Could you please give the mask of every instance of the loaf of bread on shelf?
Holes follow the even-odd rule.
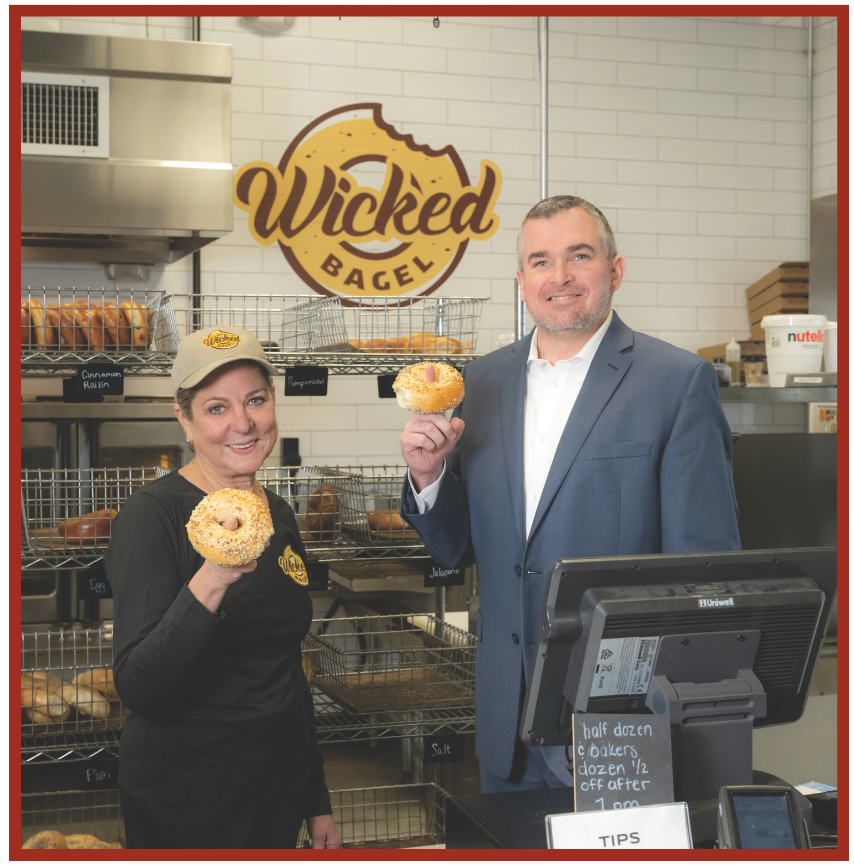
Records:
[[[312,492],[307,502],[307,528],[313,538],[322,537],[330,538],[335,526],[336,515],[340,515],[340,499],[333,487],[329,485],[323,485]]]
[[[39,724],[48,724],[62,721],[68,718],[71,708],[63,697],[61,682],[54,678],[57,683],[53,684],[48,681],[34,678],[27,672],[22,672],[21,705],[28,719]]]
[[[110,714],[110,703],[104,695],[96,690],[84,687],[79,684],[73,683],[59,688],[63,699],[77,711],[98,719],[107,719]]]
[[[64,849],[68,848],[65,838],[60,832],[53,830],[46,830],[37,833],[31,837],[22,845],[22,849]]]
[[[121,843],[107,843],[90,834],[79,834],[63,835],[60,831],[46,830],[33,835],[22,845],[22,849],[121,849]]]
[[[78,546],[108,543],[111,535],[112,520],[118,515],[115,509],[103,509],[96,512],[86,514],[77,518],[67,520],[54,527],[35,529],[35,539],[38,544],[53,548],[69,546]]]
[[[104,301],[101,312],[102,320],[108,341],[113,346],[117,348],[129,346],[131,342],[131,333],[124,316],[120,312],[115,303],[110,301]]]
[[[95,351],[104,351],[107,347],[107,339],[100,308],[93,306],[91,307],[75,307],[74,314],[76,323],[85,337],[89,349]]]
[[[408,345],[409,352],[413,354],[428,353],[435,352],[436,338],[434,334],[430,332],[422,332],[420,333],[414,333],[409,336]]]
[[[372,353],[395,354],[402,354],[408,352],[408,337],[389,337],[387,338],[376,338],[362,343],[360,347]]]
[[[64,836],[67,849],[121,849],[121,843],[108,843],[101,840],[92,835],[86,834],[73,834]]]
[[[42,686],[46,685],[53,686],[59,686],[63,685],[63,681],[59,678],[45,671],[38,670],[34,671],[21,671],[22,687],[33,683],[37,686]]]
[[[120,309],[130,330],[130,341],[133,349],[140,349],[147,348],[150,342],[150,312],[146,306],[131,301],[127,301],[120,304]]]
[[[88,342],[84,333],[77,324],[75,313],[75,307],[71,304],[65,304],[58,308],[60,323],[60,334],[63,344],[67,347],[74,350],[83,350],[88,348]]]
[[[418,535],[406,523],[400,516],[397,510],[384,509],[371,512],[367,514],[367,522],[369,527],[374,531],[378,531],[382,534],[390,534],[399,539],[405,535]]]
[[[474,341],[462,342],[456,338],[444,336],[437,336],[431,332],[420,332],[398,337],[377,338],[365,341],[353,340],[348,341],[353,347],[374,353],[395,354],[421,354],[454,355],[469,351],[474,345]]]
[[[72,681],[72,684],[78,684],[89,689],[95,690],[111,700],[118,700],[119,696],[115,688],[112,669],[92,669],[78,672]]]
[[[30,299],[27,303],[32,329],[33,344],[35,348],[43,350],[52,348],[56,343],[56,334],[54,329],[46,319],[44,308],[41,302],[35,299]]]
[[[441,355],[453,355],[461,353],[461,343],[454,338],[441,336],[436,338],[434,352]]]
[[[21,341],[22,347],[29,348],[32,341],[30,326],[30,316],[28,307],[25,302],[21,304]]]
[[[313,677],[313,667],[311,662],[308,656],[303,655],[302,658],[301,663],[307,682],[311,684]]]

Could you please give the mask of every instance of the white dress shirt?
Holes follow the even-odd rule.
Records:
[[[524,474],[526,533],[529,534],[544,486],[562,434],[595,354],[612,320],[612,311],[603,324],[572,359],[558,361],[554,366],[538,354],[538,330],[534,331],[527,363],[524,433]],[[440,483],[445,471],[444,467],[438,480],[419,493],[412,488],[420,514],[427,512],[435,503]]]

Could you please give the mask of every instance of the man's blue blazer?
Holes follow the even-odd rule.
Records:
[[[464,366],[465,400],[455,412],[467,425],[451,456],[433,508],[420,516],[405,482],[400,513],[416,528],[432,557],[445,567],[473,559],[478,567],[480,594],[475,692],[476,755],[490,772],[506,779],[510,775],[520,709],[522,673],[532,671],[547,572],[557,559],[662,553],[705,552],[740,549],[731,465],[733,439],[720,403],[716,374],[711,365],[698,356],[627,328],[616,313],[595,355],[559,443],[528,538],[525,533],[523,441],[527,363],[532,335]]]

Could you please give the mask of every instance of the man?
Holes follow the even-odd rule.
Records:
[[[520,293],[537,327],[529,336],[465,366],[466,397],[450,421],[439,415],[412,415],[399,439],[410,476],[404,486],[400,513],[417,529],[432,557],[446,567],[475,559],[481,580],[476,671],[476,747],[484,792],[572,785],[560,747],[525,748],[516,733],[526,677],[531,672],[548,568],[559,558],[728,550],[740,548],[731,466],[731,434],[720,405],[714,368],[697,356],[629,329],[610,308],[627,268],[603,214],[584,199],[559,195],[539,203],[525,216],[517,244]]]

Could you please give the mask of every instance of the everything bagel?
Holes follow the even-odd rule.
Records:
[[[211,493],[196,506],[186,527],[189,539],[196,551],[206,559],[221,566],[233,566],[244,565],[260,556],[273,532],[272,521],[268,510],[260,498],[248,491],[226,488]],[[220,525],[232,515],[238,520],[238,528],[234,532]]]
[[[464,395],[464,380],[456,369],[443,362],[422,362],[407,367],[398,374],[392,386],[396,394],[398,404],[405,409],[421,413],[441,413],[454,408],[462,402]],[[426,367],[431,364],[435,371],[435,382],[426,382]]]

